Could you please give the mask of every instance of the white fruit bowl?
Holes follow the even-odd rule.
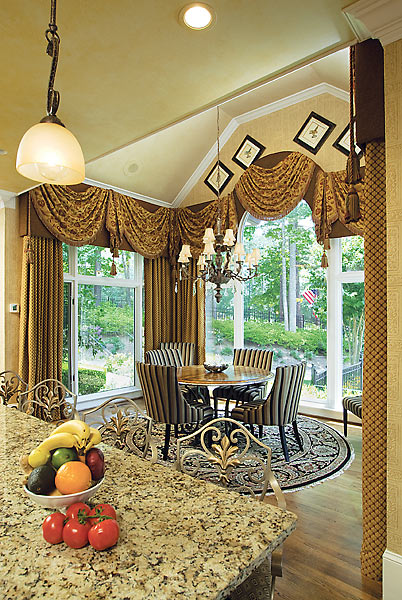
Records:
[[[29,491],[25,485],[23,487],[25,494],[37,504],[46,508],[58,510],[62,512],[72,504],[79,502],[85,502],[96,493],[104,482],[104,477],[95,484],[95,485],[84,491],[72,494],[57,496],[40,495]]]

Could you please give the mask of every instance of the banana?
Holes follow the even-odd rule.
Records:
[[[74,447],[78,448],[80,443],[76,435],[66,432],[61,432],[59,433],[53,434],[47,438],[36,448],[30,453],[28,460],[29,464],[34,468],[46,464],[50,458],[50,451],[62,447]]]
[[[90,427],[90,433],[88,442],[84,450],[85,453],[94,446],[98,444],[101,440],[101,434],[98,429]]]
[[[84,446],[88,440],[90,435],[90,428],[87,423],[81,420],[77,420],[73,420],[67,421],[58,426],[52,433],[51,436],[60,433],[65,432],[70,433],[76,435],[78,439],[82,441]]]

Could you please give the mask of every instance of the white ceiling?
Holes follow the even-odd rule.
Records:
[[[87,164],[87,178],[168,204],[180,201],[180,193],[216,140],[216,111],[207,109],[246,90],[253,89],[261,83],[271,82],[222,105],[221,129],[243,114],[324,82],[342,90],[348,90],[346,52],[325,58],[299,70],[295,69],[350,43],[354,37],[341,10],[348,3],[341,0],[290,0],[276,4],[263,0],[210,0],[217,14],[217,22],[209,31],[191,31],[178,24],[177,14],[185,3],[175,0],[119,1],[59,0],[57,21],[61,39],[60,58],[55,87],[61,94],[59,116],[80,141]],[[14,0],[3,7],[0,25],[0,49],[2,57],[2,92],[0,96],[0,148],[7,150],[7,155],[0,157],[0,188],[19,193],[33,184],[15,172],[15,156],[19,141],[26,129],[44,116],[46,91],[50,62],[45,50],[44,32],[49,18],[50,0]],[[276,78],[289,71],[286,77]]]

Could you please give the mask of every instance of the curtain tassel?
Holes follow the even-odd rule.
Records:
[[[115,258],[113,255],[113,261],[111,266],[110,275],[112,276],[116,276],[117,272],[115,261],[114,258]]]
[[[25,249],[26,257],[27,264],[33,264],[34,260],[34,255],[32,245],[31,237],[29,235],[28,237],[26,247]]]
[[[324,250],[329,250],[330,248],[330,243],[329,238],[325,238],[324,241]]]
[[[326,254],[326,250],[324,249],[321,262],[321,267],[323,268],[327,268],[328,266],[328,259]]]
[[[356,188],[354,184],[350,184],[346,200],[346,208],[345,223],[355,222],[358,221],[361,217],[359,196]]]

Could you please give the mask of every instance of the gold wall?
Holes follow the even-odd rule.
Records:
[[[240,125],[223,147],[220,153],[221,161],[235,174],[222,193],[226,194],[230,192],[244,171],[231,159],[247,134],[251,136],[266,147],[264,155],[287,150],[301,152],[309,156],[326,171],[334,171],[344,169],[346,164],[346,156],[331,145],[349,122],[349,103],[342,100],[328,93],[325,93],[246,123]],[[312,110],[337,124],[335,128],[316,155],[314,155],[292,140]],[[210,201],[215,197],[203,181],[216,161],[216,157],[197,183],[187,196],[182,206],[185,206]]]
[[[387,284],[388,304],[388,446],[387,466],[388,488],[387,511],[387,549],[402,556],[402,39],[396,42],[385,46],[385,90],[386,136],[387,190],[387,230],[388,280]]]
[[[11,303],[20,303],[21,270],[22,252],[22,239],[19,235],[18,200],[9,200],[0,209],[0,332],[0,370],[12,370],[18,372],[19,319],[19,314],[9,313],[9,307]],[[15,207],[11,206],[15,203]]]

